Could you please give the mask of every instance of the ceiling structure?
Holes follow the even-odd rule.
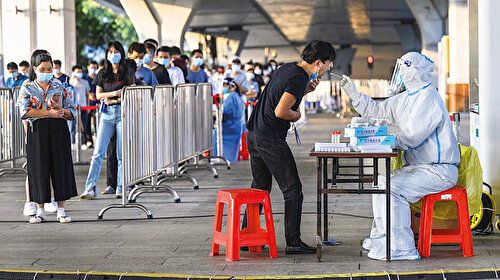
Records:
[[[301,51],[310,40],[322,40],[331,42],[337,49],[341,49],[340,54],[355,55],[354,59],[344,59],[352,63],[353,71],[359,67],[358,74],[365,75],[365,59],[367,55],[373,55],[377,64],[392,64],[395,59],[407,51],[421,49],[420,34],[416,21],[405,0],[200,0],[193,10],[193,15],[188,23],[187,30],[217,36],[236,36],[241,42],[238,51],[243,60],[249,59],[264,61],[264,48],[275,49],[279,61],[299,60]],[[120,0],[95,0],[120,9]],[[379,75],[385,77],[390,70],[385,68]],[[176,3],[172,0],[144,0],[150,1]],[[353,48],[353,52],[343,50]]]

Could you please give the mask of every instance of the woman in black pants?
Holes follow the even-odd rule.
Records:
[[[44,203],[51,202],[51,181],[54,191],[54,196],[58,205],[57,214],[57,220],[61,223],[71,223],[71,218],[65,214],[64,205],[66,200],[77,195],[71,151],[70,136],[66,120],[73,120],[76,113],[71,97],[67,92],[59,80],[53,78],[52,72],[53,64],[50,54],[44,50],[35,50],[31,58],[31,67],[29,71],[29,81],[22,85],[18,98],[17,105],[23,118],[28,120],[29,124],[27,131],[27,160],[30,200],[37,203],[37,214],[28,221],[32,223],[41,223],[47,220],[44,210]]]

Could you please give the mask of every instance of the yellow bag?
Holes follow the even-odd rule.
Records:
[[[461,161],[458,167],[458,180],[456,185],[464,187],[467,191],[469,214],[471,216],[480,211],[482,191],[482,170],[477,151],[472,147],[466,147],[459,144],[461,157]],[[451,220],[456,218],[456,203],[453,201],[437,201],[434,206],[433,217],[439,219]],[[403,151],[399,151],[399,156],[391,159],[391,170],[395,170],[404,166]],[[417,212],[421,212],[421,200],[410,205],[412,210]]]

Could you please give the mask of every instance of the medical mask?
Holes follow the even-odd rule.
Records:
[[[255,75],[252,73],[246,73],[247,80],[251,80],[254,79]]]
[[[234,63],[231,67],[232,71],[235,72],[239,72],[241,69],[241,65],[235,64]]]
[[[143,63],[145,64],[149,64],[151,61],[151,56],[150,54],[146,54],[144,57],[144,59]]]
[[[271,67],[273,72],[274,71],[276,70],[276,65],[272,65]]]
[[[108,53],[107,58],[107,60],[111,63],[115,65],[120,63],[119,62],[121,61],[121,54],[119,53]]]
[[[226,94],[230,92],[229,90],[230,89],[225,87],[222,89],[222,93]]]
[[[97,69],[90,69],[89,71],[89,75],[93,75],[97,74]]]
[[[17,78],[19,74],[18,72],[12,72],[14,73],[10,73],[10,77],[15,78]]]
[[[36,74],[37,76],[37,78],[40,82],[44,83],[49,81],[53,78],[53,74],[51,73],[41,73],[37,72]]]
[[[257,75],[261,75],[262,74],[262,70],[260,69],[255,69],[254,71]]]
[[[79,72],[80,73],[76,73],[75,76],[76,78],[81,79],[82,79],[83,75],[83,73]]]
[[[204,62],[203,59],[204,58],[194,58],[193,61],[193,65],[198,67],[202,66]]]
[[[53,69],[53,74],[55,75],[60,74],[61,70],[60,72],[60,69]]]
[[[136,63],[137,67],[141,67],[143,64],[143,59],[134,59],[134,60]]]
[[[169,65],[170,61],[169,59],[161,58],[159,58],[158,61],[158,63],[166,67]]]

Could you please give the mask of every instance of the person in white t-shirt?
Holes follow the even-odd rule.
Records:
[[[83,69],[80,65],[76,65],[72,67],[72,75],[70,80],[70,84],[73,89],[73,101],[77,109],[78,106],[83,107],[88,106],[89,102],[89,98],[90,86],[87,80],[83,79]],[[85,141],[84,137],[87,135],[86,129],[87,111],[81,109],[80,114],[80,119],[82,131],[82,138],[81,143],[84,145]],[[76,121],[73,121],[72,130],[72,137],[74,140],[76,128]]]
[[[165,46],[161,46],[163,47],[158,48],[156,58],[157,56],[157,62],[165,66],[169,74],[172,85],[175,86],[179,84],[184,84],[185,82],[183,71],[178,67],[173,65],[170,53],[170,47]]]

